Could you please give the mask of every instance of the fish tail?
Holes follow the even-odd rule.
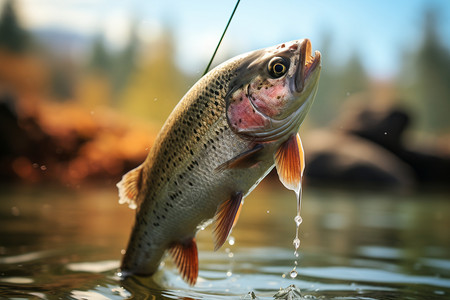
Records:
[[[133,229],[126,251],[123,255],[120,270],[123,277],[127,277],[133,275],[151,276],[157,271],[161,259],[164,253],[164,248],[160,247],[154,247],[151,242],[145,239],[141,231],[137,230],[135,225]]]

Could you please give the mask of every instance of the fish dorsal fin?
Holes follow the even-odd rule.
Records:
[[[141,165],[136,168],[123,175],[122,179],[117,185],[119,192],[119,203],[122,204],[127,203],[131,209],[136,209],[140,204],[137,197],[139,193],[140,189],[142,185],[142,173],[143,165]]]
[[[242,204],[243,192],[236,192],[227,200],[222,203],[219,208],[215,216],[215,224],[213,232],[214,234],[215,251],[219,249],[223,245],[236,222],[238,218]]]
[[[196,242],[194,237],[185,241],[173,244],[169,251],[174,261],[178,268],[182,278],[191,286],[195,285],[198,275],[198,252]]]
[[[216,171],[222,171],[226,169],[241,168],[249,168],[255,165],[260,161],[259,157],[260,153],[264,148],[263,144],[258,144],[253,147],[253,148],[242,153],[236,156],[231,159],[220,165],[216,168]]]
[[[282,144],[275,154],[275,163],[278,175],[280,180],[285,187],[298,193],[300,190],[302,177],[305,164],[304,153],[302,143],[298,132],[296,135],[292,135],[287,141]]]

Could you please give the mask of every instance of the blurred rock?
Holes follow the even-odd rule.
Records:
[[[3,92],[0,96],[0,169],[0,182],[9,182],[18,181],[36,183],[60,183],[70,185],[76,185],[84,182],[103,181],[109,184],[119,180],[122,175],[142,162],[152,144],[157,132],[151,126],[127,119],[105,108],[91,111],[75,104],[42,103],[33,114],[20,114],[15,107],[16,99],[10,94]]]
[[[407,112],[397,108],[383,111],[376,111],[369,108],[353,109],[339,123],[341,128],[317,131],[313,131],[304,136],[304,142],[307,158],[306,176],[313,181],[324,181],[339,184],[345,183],[350,184],[366,184],[379,186],[400,187],[407,187],[419,183],[424,183],[438,185],[444,185],[450,183],[450,156],[445,153],[438,153],[432,154],[405,146],[404,133],[411,121],[411,117]]]
[[[318,182],[325,182],[338,185],[345,184],[357,185],[378,184],[391,187],[398,186],[410,186],[414,181],[414,174],[411,168],[406,164],[399,160],[391,153],[378,145],[357,137],[342,132],[331,130],[315,130],[306,134],[303,140],[303,144],[305,148],[307,164],[306,162],[305,174],[309,181]]]
[[[369,141],[379,145],[392,153],[399,159],[410,166],[414,171],[416,179],[420,182],[435,184],[448,184],[450,181],[450,157],[448,153],[438,153],[438,149],[432,149],[433,153],[428,153],[422,150],[412,148],[405,145],[403,135],[410,122],[411,118],[406,111],[396,108],[379,113],[366,109],[361,111],[355,116],[354,125],[346,130],[350,133],[363,138]]]
[[[13,95],[8,93],[4,93],[0,95],[0,138],[1,142],[0,147],[0,181],[10,181],[15,180],[23,176],[34,180],[36,176],[33,173],[33,162],[40,161],[41,155],[46,152],[52,147],[52,142],[49,136],[42,131],[35,118],[24,118],[20,119],[16,111],[15,103],[15,99]]]

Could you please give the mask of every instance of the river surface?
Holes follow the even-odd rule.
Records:
[[[196,287],[190,287],[182,281],[170,259],[166,259],[163,268],[152,278],[131,278],[121,282],[116,274],[131,229],[134,213],[127,206],[118,204],[115,187],[100,188],[82,187],[68,189],[51,187],[0,187],[0,298],[25,299],[252,299],[250,292],[260,299],[272,299],[279,290],[295,285],[304,299],[450,299],[450,195],[438,192],[404,193],[384,191],[350,191],[306,186],[303,193],[299,257],[295,257],[292,242],[295,236],[296,195],[271,182],[259,187],[246,199],[239,221],[233,231],[232,236],[220,250],[214,252],[210,228],[200,232],[197,238],[200,264],[199,279]],[[295,261],[298,262],[296,279],[289,276]]]

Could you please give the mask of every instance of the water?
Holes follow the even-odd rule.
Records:
[[[300,225],[303,221],[302,217],[301,216],[301,202],[302,196],[301,183],[299,191],[296,191],[297,207],[297,214],[294,218],[294,221],[296,225],[295,233],[295,237],[293,241],[294,249],[294,256],[297,258],[299,255],[298,250],[300,246],[300,241],[299,237]],[[296,270],[298,263],[297,259],[294,262],[294,266],[291,272],[290,273],[290,277],[292,278],[296,278],[298,274]]]
[[[132,223],[134,211],[117,204],[117,193],[112,184],[110,189],[90,189],[82,186],[76,190],[50,188],[0,187],[0,298],[27,299],[194,299],[252,299],[252,292],[260,299],[274,299],[274,294],[283,295],[279,290],[294,285],[300,290],[304,299],[450,299],[450,293],[450,203],[448,194],[425,192],[413,195],[402,195],[385,192],[348,192],[336,190],[321,190],[308,186],[304,191],[302,207],[303,222],[300,228],[301,244],[296,276],[291,276],[292,262],[292,220],[295,215],[296,205],[291,192],[277,185],[277,189],[260,186],[247,198],[238,223],[234,229],[232,243],[227,243],[218,251],[214,253],[210,227],[200,232],[197,238],[200,261],[200,277],[195,287],[190,287],[182,281],[171,261],[166,259],[164,269],[152,278],[131,278],[121,282],[116,275],[122,251],[126,244]]]

